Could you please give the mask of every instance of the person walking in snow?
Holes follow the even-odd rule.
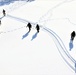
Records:
[[[0,26],[1,24],[1,19],[0,21]]]
[[[29,29],[29,33],[31,30],[32,26],[29,22],[26,27],[30,28]]]
[[[3,10],[3,14],[5,17],[6,14],[4,8]]]
[[[38,24],[37,23],[36,28],[37,32],[39,33],[40,28]]]
[[[75,32],[74,30],[71,34],[71,40],[73,41],[75,37]]]

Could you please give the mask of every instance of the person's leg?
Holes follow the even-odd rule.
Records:
[[[39,33],[39,30],[36,31]]]
[[[31,30],[31,28],[29,28],[29,33]]]

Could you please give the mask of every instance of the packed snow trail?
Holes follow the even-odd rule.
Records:
[[[76,71],[75,65],[76,61],[71,57],[70,54],[67,52],[67,50],[66,50],[65,46],[60,38],[56,36],[57,34],[52,31],[53,31],[47,28],[43,28],[44,30],[47,31],[48,33],[51,34],[52,39],[53,37],[54,43],[56,44],[56,46],[60,54],[66,63],[67,63],[73,70]],[[62,43],[60,43],[61,41]],[[62,46],[61,44],[63,44]],[[59,39],[58,38],[59,38]],[[60,40],[59,40],[60,39]]]
[[[7,14],[7,16],[5,16],[13,19],[24,23],[28,23],[29,21],[25,19],[23,19],[16,17],[12,16]],[[33,24],[35,23],[31,22],[29,22]]]
[[[67,50],[64,44],[60,38],[55,32],[50,29],[46,27],[43,27],[41,24],[40,26],[42,29],[43,30],[50,34],[54,41],[54,43],[55,43],[58,50],[60,54],[64,60],[70,67],[71,68],[76,72],[76,66],[75,68],[76,64],[76,59],[75,61],[73,57],[72,59],[72,57]],[[37,23],[34,23],[24,19],[19,18],[9,15],[6,16],[6,17],[16,20],[23,23],[28,23],[29,22],[34,26],[36,26]],[[8,31],[4,32],[2,33],[7,33]],[[17,30],[15,29],[11,31]],[[23,28],[26,27],[25,25]],[[10,31],[9,30],[9,32],[10,32]]]

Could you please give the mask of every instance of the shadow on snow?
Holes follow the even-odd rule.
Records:
[[[10,5],[9,4],[14,2],[15,1],[17,0],[3,0],[5,1],[1,0],[0,2],[0,6],[6,5]]]
[[[73,42],[70,38],[69,46],[70,50],[69,48],[70,52],[73,47]]]
[[[36,32],[32,37],[31,41],[37,37],[38,32]]]
[[[0,6],[6,5],[10,5],[9,4],[14,2],[19,0],[0,0]],[[35,0],[21,0],[19,1],[24,1],[28,2],[29,1],[30,2]]]
[[[27,33],[23,35],[22,39],[26,38],[29,34],[29,30]]]
[[[36,32],[32,37],[31,41],[35,39],[37,36],[38,32]],[[22,36],[22,39],[26,38],[29,34],[29,30],[27,33]]]
[[[3,15],[1,18],[0,16],[0,20],[4,17]]]

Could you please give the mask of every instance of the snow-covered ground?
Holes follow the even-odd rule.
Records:
[[[76,46],[75,47],[76,41],[76,37],[74,40],[73,44],[74,46],[72,50],[71,51],[69,50],[70,36],[71,32],[76,29],[75,22],[75,16],[72,15],[74,15],[76,14],[72,12],[73,11],[75,12],[75,7],[76,1],[74,0],[66,0],[68,1],[62,0],[52,1],[46,0],[48,1],[41,1],[37,0],[32,2],[24,4],[25,3],[20,3],[24,6],[20,6],[15,9],[14,8],[16,7],[10,9],[10,8],[12,5],[16,5],[15,3],[13,4],[2,6],[0,8],[0,13],[1,13],[1,12],[3,8],[5,9],[7,13],[5,17],[2,17],[2,14],[1,14],[0,15],[2,24],[1,23],[0,30],[0,75],[75,75],[75,68],[76,50],[75,52]],[[32,25],[33,26],[30,33],[28,33],[28,28],[26,28],[28,22],[30,22]],[[40,31],[38,34],[34,26],[38,23],[41,26]],[[70,8],[70,4],[74,8],[72,9]],[[71,17],[73,16],[73,20],[71,22]],[[67,12],[70,12],[69,15]],[[70,10],[71,9],[72,10],[71,12]],[[63,7],[63,11],[62,9]],[[61,41],[60,39],[61,37]],[[63,44],[64,42],[64,46]],[[67,11],[66,10],[67,8]]]

